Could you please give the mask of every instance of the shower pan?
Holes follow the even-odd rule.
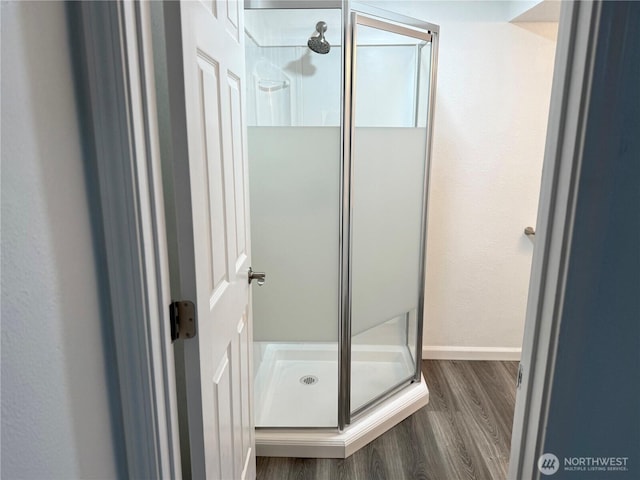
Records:
[[[254,354],[254,392],[257,454],[273,456],[346,457],[427,403],[428,391],[421,374],[425,249],[430,153],[437,58],[438,26],[360,3],[337,1],[246,1],[245,5],[246,56],[248,77],[247,104],[252,247],[254,263],[269,274],[267,283],[253,292]]]

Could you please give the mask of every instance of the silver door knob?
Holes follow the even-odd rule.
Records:
[[[248,274],[248,283],[251,284],[254,279],[257,281],[258,286],[263,286],[266,280],[266,273],[262,272],[254,272],[250,266]]]

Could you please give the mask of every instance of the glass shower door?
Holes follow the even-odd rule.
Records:
[[[429,31],[353,12],[353,35],[352,72],[354,87],[351,102],[352,119],[351,142],[351,246],[350,250],[351,306],[351,416],[356,415],[394,390],[420,377],[424,276],[424,256],[428,175],[429,95],[431,80],[432,51],[431,46],[432,36]]]

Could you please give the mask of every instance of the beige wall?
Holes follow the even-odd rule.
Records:
[[[552,78],[557,23],[514,24],[501,22],[484,23],[468,22],[441,24],[438,83],[433,151],[427,260],[426,311],[424,345],[429,350],[469,349],[479,351],[494,349],[498,351],[521,348],[533,245],[522,233],[525,226],[535,226]]]

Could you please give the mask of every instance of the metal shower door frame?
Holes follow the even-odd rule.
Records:
[[[410,383],[421,381],[422,342],[424,314],[424,302],[427,218],[435,94],[436,90],[439,26],[360,3],[346,1],[343,10],[343,72],[342,99],[343,119],[341,127],[342,155],[342,198],[340,262],[341,266],[340,299],[339,352],[338,427],[341,431],[355,419]],[[417,324],[414,374],[390,389],[383,392],[353,412],[351,410],[351,290],[352,254],[352,222],[353,210],[352,195],[353,161],[353,140],[355,131],[356,39],[356,28],[358,24],[424,40],[432,43],[431,54],[429,100],[427,112],[427,138],[425,152],[425,172],[424,177],[420,244]]]

